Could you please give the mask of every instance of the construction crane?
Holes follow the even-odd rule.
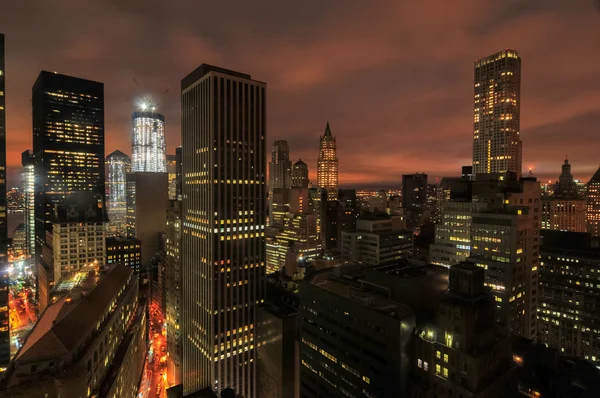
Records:
[[[163,100],[166,95],[170,90],[170,87],[167,87],[167,89],[161,93],[160,97],[157,101],[153,101],[151,96],[142,97],[140,106],[143,111],[150,109],[154,112],[158,106]],[[134,76],[133,81],[137,88],[139,94],[142,91],[138,82]]]

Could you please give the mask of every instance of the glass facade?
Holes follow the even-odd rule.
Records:
[[[107,156],[106,160],[108,171],[108,186],[107,192],[108,196],[107,205],[109,224],[108,232],[109,236],[126,236],[126,230],[127,201],[126,186],[126,175],[131,171],[131,162],[129,157],[120,151],[116,151]]]
[[[132,141],[132,172],[146,172],[167,173],[167,167],[165,129],[165,117],[161,114],[154,112],[133,112],[132,117],[133,136]]]

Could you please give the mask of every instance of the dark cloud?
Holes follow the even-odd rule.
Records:
[[[522,135],[524,143],[524,167],[533,164],[538,175],[557,175],[565,152],[569,154],[576,177],[587,179],[600,162],[592,144],[599,127],[600,81],[598,42],[600,35],[600,16],[592,0],[545,0],[489,2],[466,0],[425,2],[389,0],[370,2],[351,0],[285,2],[272,0],[203,2],[192,0],[165,1],[149,0],[86,2],[75,0],[38,1],[24,0],[4,3],[0,14],[0,25],[7,37],[8,158],[11,182],[18,176],[20,153],[31,145],[30,89],[37,75],[42,68],[105,82],[107,153],[117,149],[130,153],[130,116],[138,97],[151,94],[157,99],[170,86],[159,107],[167,119],[167,141],[170,153],[180,143],[179,80],[203,61],[242,71],[268,83],[269,140],[288,139],[294,159],[305,159],[314,178],[319,135],[328,119],[338,140],[341,183],[348,185],[399,185],[401,173],[424,171],[434,176],[455,175],[471,158],[473,61],[507,47],[517,49],[523,58],[522,112]]]

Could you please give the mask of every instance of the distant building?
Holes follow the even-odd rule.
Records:
[[[121,264],[132,268],[136,273],[140,273],[141,261],[141,241],[135,238],[116,237],[106,238],[106,249],[107,259],[106,261],[108,265],[117,264]]]
[[[126,236],[126,225],[127,207],[126,176],[131,170],[131,162],[129,156],[118,150],[105,157],[108,171],[107,190],[107,211],[108,217],[107,234],[110,236]]]
[[[342,214],[341,217],[341,228],[342,232],[352,232],[356,230],[356,223],[359,216],[360,212],[357,201],[356,190],[352,189],[338,189],[338,200],[340,204]]]
[[[600,236],[600,167],[589,181],[587,184],[587,205],[586,211],[587,231],[594,236]]]
[[[404,257],[409,257],[413,251],[413,234],[411,231],[404,229],[405,226],[400,216],[389,216],[386,214],[368,214],[360,217],[357,221],[356,232],[342,232],[341,250],[343,262],[358,263],[368,265],[378,265],[387,262],[397,260]]]
[[[136,172],[161,173],[167,173],[166,147],[165,132],[165,118],[162,114],[155,112],[153,107],[150,111],[145,109],[148,105],[143,105],[141,111],[132,113],[132,148],[131,171]]]
[[[320,137],[320,145],[317,169],[317,186],[326,190],[328,200],[333,200],[337,199],[338,181],[338,165],[336,137],[332,135],[329,123],[329,121],[326,126],[324,135]]]
[[[522,171],[522,143],[520,135],[520,117],[521,59],[516,51],[507,49],[476,61],[474,67],[474,114],[473,137],[473,167],[472,171],[474,175],[482,174],[513,172],[519,177]]]
[[[12,243],[11,247],[13,255],[19,256],[27,252],[27,235],[26,224],[21,223],[13,230],[12,237]]]
[[[34,160],[32,150],[27,150],[22,153],[22,168],[21,177],[22,189],[24,196],[25,205],[24,212],[24,219],[26,227],[27,241],[27,254],[30,258],[29,265],[35,273],[34,261],[35,255],[35,208],[34,201],[35,197],[34,190]]]
[[[169,192],[168,196],[169,200],[173,200],[177,199],[177,155],[167,155],[166,158],[167,167],[168,183],[168,192]]]
[[[552,196],[544,196],[542,199],[542,229],[576,232],[586,232],[586,202],[583,196],[579,195],[578,191],[571,172],[571,166],[566,158],[562,168],[562,172],[554,188]]]
[[[288,142],[284,140],[278,140],[273,143],[271,154],[271,161],[269,164],[269,188],[271,192],[277,188],[289,188],[293,185],[291,179],[292,165],[290,159],[290,154]]]
[[[600,282],[600,250],[598,239],[594,242],[589,234],[543,230],[541,236],[538,307],[539,341],[557,349],[567,356],[583,358],[600,367],[600,311]]]
[[[100,396],[110,398],[135,398],[138,393],[138,386],[143,370],[147,347],[147,324],[145,303],[138,300],[138,279],[133,270],[124,266],[118,265],[111,268],[100,268],[96,271],[91,271],[65,295],[42,312],[40,318],[15,356],[3,381],[0,397],[14,398],[39,397],[77,397]]]
[[[380,190],[377,195],[372,196],[368,198],[369,210],[370,212],[387,213],[387,195],[384,190]]]
[[[322,246],[323,250],[339,250],[341,245],[343,208],[337,200],[327,200],[327,191],[323,190],[324,195],[321,200],[321,215],[320,219],[321,223],[321,230]]]
[[[402,176],[402,206],[406,209],[407,215],[407,225],[409,229],[417,229],[423,224],[427,206],[427,191],[428,193],[427,175],[423,173],[421,174],[406,174]]]
[[[305,162],[300,159],[292,166],[291,177],[291,186],[294,188],[308,188],[309,182],[309,174],[308,167]]]

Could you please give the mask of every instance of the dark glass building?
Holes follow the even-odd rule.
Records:
[[[6,269],[7,265],[7,243],[8,239],[7,218],[6,185],[6,138],[5,131],[6,127],[5,108],[5,84],[4,35],[0,33],[0,309],[0,372],[10,360],[10,341],[9,320],[8,297],[8,275]]]
[[[106,246],[107,264],[122,264],[130,267],[138,274],[140,270],[141,260],[141,241],[135,238],[114,237],[106,239]]]
[[[406,174],[402,176],[402,206],[408,214],[407,225],[409,229],[419,228],[423,224],[425,211],[427,207],[427,193],[428,189],[427,178],[427,174],[421,173],[422,174],[417,173],[415,174]]]
[[[99,199],[98,206],[103,209],[105,201],[104,111],[104,95],[102,83],[45,71],[41,71],[32,89],[33,148],[35,162],[34,207],[35,218],[36,262],[38,267],[42,265],[41,255],[46,233],[52,230],[51,217],[56,206],[62,205],[69,194],[76,192],[94,192]]]

